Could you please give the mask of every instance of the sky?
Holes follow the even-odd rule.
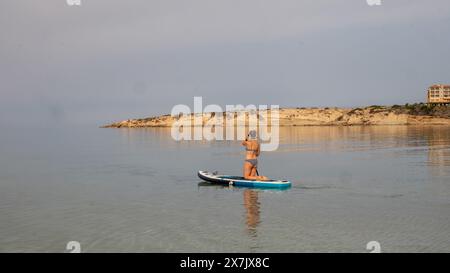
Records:
[[[193,96],[203,96],[203,104],[218,104],[224,108],[228,104],[274,104],[283,107],[312,107],[335,106],[344,107],[399,104],[425,101],[427,86],[436,83],[450,83],[450,0],[382,0],[381,6],[370,6],[363,0],[136,0],[81,0],[81,6],[70,6],[63,0],[1,0],[0,5],[0,125],[5,126],[21,123],[25,125],[43,125],[65,123],[90,123],[100,125],[114,121],[169,113],[174,105],[183,104],[193,107]]]

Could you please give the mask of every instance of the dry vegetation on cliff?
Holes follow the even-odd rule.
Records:
[[[446,106],[428,105],[421,102],[416,104],[411,104],[387,106],[381,106],[375,105],[363,108],[284,108],[279,110],[279,122],[280,126],[326,126],[339,125],[343,126],[356,125],[418,125],[422,124],[437,125],[450,125],[450,107]],[[118,122],[103,126],[105,128],[121,128],[158,127],[170,127],[179,118],[168,115],[139,119],[131,119]],[[203,124],[214,117],[214,113],[204,113],[202,117]],[[230,122],[236,116],[223,113],[225,122]]]

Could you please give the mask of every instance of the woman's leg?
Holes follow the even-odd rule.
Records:
[[[243,175],[245,179],[251,179],[248,177],[251,177],[252,168],[252,164],[246,161],[244,161],[243,171]]]
[[[263,180],[268,180],[268,178],[264,176],[261,176],[257,174],[257,168],[256,166],[252,166],[251,175],[253,177],[257,177],[254,179]]]
[[[256,173],[256,167],[254,166],[250,163],[246,161],[244,163],[244,178],[248,180],[267,180],[267,177],[263,176],[257,176]]]

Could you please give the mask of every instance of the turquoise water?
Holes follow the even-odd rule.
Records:
[[[94,126],[77,126],[42,129],[20,129],[2,130],[0,137],[0,252],[65,252],[67,241],[80,241],[82,252],[336,252],[369,252],[365,245],[370,241],[379,241],[382,252],[450,252],[450,127],[375,126],[371,127],[303,127],[281,128],[281,145],[277,151],[262,153],[259,164],[260,174],[275,178],[284,178],[293,182],[292,188],[284,191],[260,190],[214,186],[201,182],[196,175],[198,169],[215,170],[228,174],[241,174],[244,154],[239,142],[174,142],[168,129],[101,129]]]

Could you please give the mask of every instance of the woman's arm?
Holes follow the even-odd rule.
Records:
[[[244,146],[247,146],[248,142],[248,134],[247,137],[243,140],[241,144]]]
[[[258,142],[257,153],[256,151],[256,156],[259,156],[260,154],[260,145]]]

